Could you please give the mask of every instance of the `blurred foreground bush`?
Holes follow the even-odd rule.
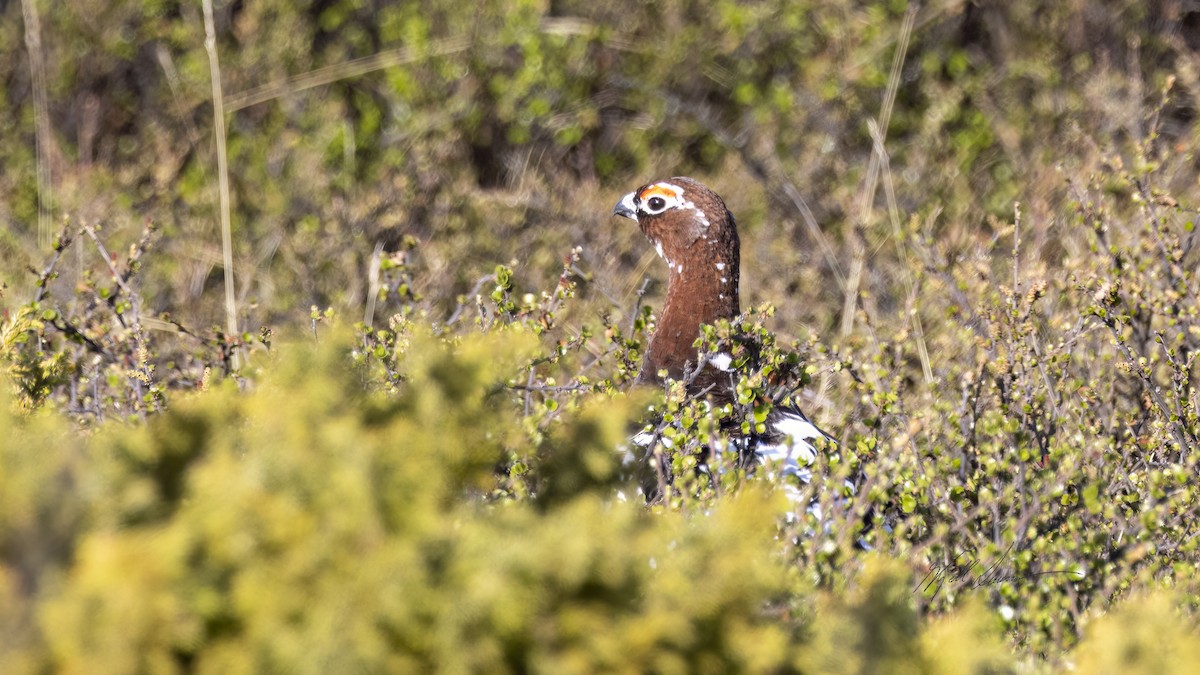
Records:
[[[85,435],[53,412],[17,415],[6,398],[0,412],[0,669],[4,672],[257,672],[860,672],[1001,673],[1031,659],[1007,652],[1002,621],[975,602],[937,619],[922,619],[907,569],[872,555],[850,581],[821,589],[803,569],[787,564],[789,540],[778,536],[783,499],[752,484],[701,511],[653,510],[615,497],[612,482],[576,480],[574,496],[517,498],[495,491],[504,473],[496,471],[528,442],[520,423],[520,398],[504,387],[537,344],[516,327],[488,335],[451,341],[414,335],[398,361],[404,383],[393,396],[365,387],[362,368],[347,368],[349,345],[331,338],[321,348],[292,344],[259,359],[250,392],[240,392],[230,380],[181,398],[143,425],[105,424]],[[1200,641],[1165,596],[1105,618],[1095,639],[1077,650],[1083,672],[1105,672],[1114,646],[1126,667],[1168,667],[1160,654],[1196,654]],[[631,410],[624,395],[560,416],[546,451],[570,456],[583,446],[620,447]],[[553,484],[570,463],[549,463],[540,480]],[[590,456],[612,470],[619,459],[611,453]],[[1103,638],[1105,630],[1123,635],[1118,644]]]
[[[15,418],[7,401],[2,407],[0,523],[0,662],[5,672],[259,672],[463,671],[483,672],[708,672],[789,670],[801,662],[815,633],[808,593],[782,562],[774,536],[778,503],[753,490],[724,502],[708,516],[656,513],[579,485],[577,494],[543,509],[524,501],[488,497],[497,480],[494,470],[521,435],[516,403],[494,387],[511,375],[531,344],[528,336],[514,331],[450,345],[418,337],[404,356],[405,384],[397,396],[369,392],[340,344],[317,349],[292,344],[265,364],[250,393],[242,394],[228,381],[181,400],[143,426],[107,425],[84,437],[51,412]],[[559,438],[573,438],[570,426],[583,424],[591,438],[574,440],[614,448],[623,442],[626,409],[608,403],[603,413],[567,418]],[[903,590],[863,599],[868,614],[885,605],[908,626],[916,619]],[[898,633],[896,643],[877,646],[883,660],[918,649]],[[906,584],[893,572],[875,584],[900,588]]]

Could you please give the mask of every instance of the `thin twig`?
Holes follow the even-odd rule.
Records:
[[[1048,397],[1055,420],[1062,419],[1062,414],[1059,407],[1059,393],[1056,385],[1053,379],[1047,370],[1044,363],[1045,359],[1040,346],[1036,331],[1031,331],[1028,338],[1030,345],[1037,360],[1037,365],[1047,389]]]
[[[908,6],[900,31],[879,116],[875,122],[878,132],[878,139],[875,144],[875,150],[871,155],[859,209],[859,222],[865,224],[873,208],[879,176],[885,157],[881,151],[885,146],[886,136],[916,16],[919,10],[918,2]],[[856,241],[852,270],[848,283],[844,286],[845,298],[841,326],[841,335],[848,335],[853,329],[858,292],[865,267],[866,250],[862,242]],[[927,377],[932,378],[931,372]]]
[[[874,156],[879,158],[884,191],[888,206],[887,211],[897,249],[898,258],[904,263],[901,268],[908,295],[905,314],[912,328],[925,382],[930,385],[934,380],[920,313],[913,307],[918,295],[918,288],[911,271],[909,253],[899,215],[899,208],[890,171],[890,160],[884,144],[883,132],[874,121],[870,119],[868,126],[874,145]],[[873,327],[869,327],[874,338]]]
[[[462,35],[433,41],[421,50],[404,47],[388,50],[354,60],[335,64],[239,92],[227,97],[225,111],[232,112],[298,92],[391,67],[410,64],[428,58],[449,56],[467,51],[475,41],[472,35]],[[603,34],[604,46],[619,51],[645,51],[636,47],[634,42],[611,34],[607,26],[594,24],[574,17],[558,17],[543,19],[540,28],[542,34],[569,37],[582,37],[594,39]]]
[[[866,260],[866,247],[860,240],[858,233],[852,231],[851,235],[854,240],[854,248],[849,277],[843,288],[844,292],[844,299],[840,332],[842,336],[847,336],[852,332],[856,310],[858,303],[858,295]]]
[[[381,52],[365,57],[328,66],[279,81],[273,82],[231,95],[228,99],[224,108],[225,112],[233,112],[287,95],[394,66],[408,64],[426,58],[450,55],[467,50],[472,42],[468,35],[433,41],[427,48],[417,50],[404,47]],[[204,0],[207,23],[211,20],[211,0]]]
[[[30,68],[34,106],[36,175],[38,196],[38,242],[40,247],[49,244],[53,182],[51,162],[51,135],[47,90],[47,81],[41,43],[40,20],[35,0],[22,0],[22,4],[25,26],[25,38]]]
[[[48,286],[52,278],[56,275],[55,270],[61,258],[63,252],[72,242],[72,238],[68,236],[68,232],[65,227],[57,239],[54,248],[54,254],[50,260],[39,274],[31,268],[31,270],[38,274],[37,289],[34,298],[35,303],[40,302],[45,296],[48,291]]]
[[[368,290],[366,306],[364,314],[364,324],[367,329],[372,328],[376,304],[380,287],[381,257],[384,242],[376,242],[369,266],[368,275]]]
[[[1013,286],[1011,302],[1011,306],[1015,319],[1018,300],[1020,294],[1019,277],[1020,233],[1020,206],[1019,202],[1014,202],[1014,226],[1013,224],[1014,237],[1012,253],[1013,267]]]
[[[93,228],[85,223],[81,225],[81,229],[85,233],[92,239],[103,259],[121,290],[125,292],[132,302],[134,299],[134,294],[131,288],[127,284],[127,278],[117,268],[112,259],[111,255]]]
[[[528,391],[540,393],[549,393],[554,394],[587,392],[594,390],[592,386],[577,383],[566,385],[550,386],[552,385],[539,384],[529,385],[516,383],[506,384],[506,388],[517,391]]]
[[[1103,317],[1102,321],[1111,331],[1118,347],[1128,361],[1132,370],[1137,373],[1144,389],[1149,393],[1175,440],[1181,449],[1191,452],[1191,446],[1177,423],[1172,421],[1173,413],[1155,384],[1143,370],[1137,357],[1122,337],[1114,319],[1110,317]]]
[[[495,274],[488,274],[479,278],[469,292],[463,296],[464,302],[457,304],[456,309],[446,321],[446,326],[450,326],[457,322],[466,308],[468,303],[482,290],[483,286],[495,280]]]
[[[879,116],[876,122],[879,130],[880,146],[885,142],[901,75],[918,7],[917,3],[912,3],[906,12],[900,31]],[[871,155],[869,163],[865,186],[860,204],[860,221],[865,222],[872,208],[879,176],[882,166],[882,157],[876,152]]]
[[[147,385],[152,387],[154,381],[153,370],[147,361],[149,353],[141,323],[140,315],[141,303],[140,297],[127,283],[132,274],[136,258],[131,258],[126,273],[119,271],[106,247],[91,226],[84,223],[80,227],[93,241],[119,287],[126,295],[130,302],[131,314],[130,326],[134,333],[134,338],[138,348],[136,360]],[[135,247],[135,256],[140,256],[148,235],[143,235],[142,245]],[[115,292],[109,301],[115,306],[117,294]]]
[[[776,179],[781,185],[786,195],[800,214],[811,239],[816,242],[832,272],[835,280],[840,288],[846,289],[847,282],[837,257],[819,225],[807,202],[797,187],[787,176],[778,157],[773,155],[770,159],[768,165],[772,167]]]
[[[167,46],[162,42],[157,42],[155,49],[155,55],[164,73],[171,94],[177,120],[182,121],[192,152],[200,145],[201,137],[191,115],[187,110],[182,92],[181,79]],[[199,169],[203,171],[204,167],[200,164]]]
[[[226,146],[225,110],[211,0],[202,0],[206,33],[205,46],[208,53],[213,96],[214,138],[218,162],[218,176],[224,274],[225,278],[225,299],[227,339],[234,341],[231,356],[232,370],[239,370],[242,352],[237,345],[239,335],[235,294],[232,244],[230,194]]]
[[[630,313],[630,325],[627,334],[632,335],[636,327],[637,319],[640,313],[644,298],[648,290],[651,283],[651,279],[646,277],[637,291],[633,307]]]

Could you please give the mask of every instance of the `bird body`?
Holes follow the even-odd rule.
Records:
[[[718,195],[700,182],[683,176],[650,182],[623,196],[612,213],[634,220],[666,263],[669,270],[666,299],[647,350],[638,382],[659,383],[663,374],[678,381],[688,375],[692,393],[704,392],[721,402],[732,401],[736,384],[732,372],[730,355],[718,352],[701,365],[695,344],[705,324],[734,319],[740,314],[740,245],[734,217]],[[777,406],[767,419],[768,433],[757,438],[751,454],[759,460],[783,464],[782,472],[807,479],[807,467],[815,457],[814,440],[821,438],[831,439],[807,419],[798,408]],[[735,445],[745,446],[747,442],[735,440]]]

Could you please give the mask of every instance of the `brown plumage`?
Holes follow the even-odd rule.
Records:
[[[634,220],[667,264],[669,271],[666,299],[638,378],[639,382],[658,382],[662,371],[675,380],[692,375],[699,356],[695,343],[704,324],[733,319],[740,313],[739,298],[740,245],[734,218],[718,194],[691,178],[675,177],[649,183],[624,196],[613,209],[613,213]],[[815,458],[814,439],[830,438],[808,420],[798,408],[790,405],[775,407],[768,417],[766,434],[755,434],[734,442],[745,459],[782,462],[783,474],[794,474],[807,481],[807,465]],[[690,383],[690,390],[724,402],[732,399],[736,373],[729,368],[730,355],[720,353],[709,360]],[[643,438],[634,441],[643,446],[653,439]]]
[[[614,214],[634,219],[668,265],[669,273],[666,299],[654,334],[648,347],[639,381],[658,381],[658,373],[665,370],[670,377],[677,379],[684,375],[685,366],[696,361],[697,351],[694,345],[703,324],[736,317],[740,313],[739,298],[740,247],[734,219],[719,196],[701,183],[687,177],[676,177],[646,184],[624,197],[614,209]]]

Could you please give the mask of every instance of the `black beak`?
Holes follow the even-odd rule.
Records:
[[[637,222],[637,210],[635,202],[635,194],[631,192],[623,197],[616,205],[613,209],[613,214],[631,219]]]

